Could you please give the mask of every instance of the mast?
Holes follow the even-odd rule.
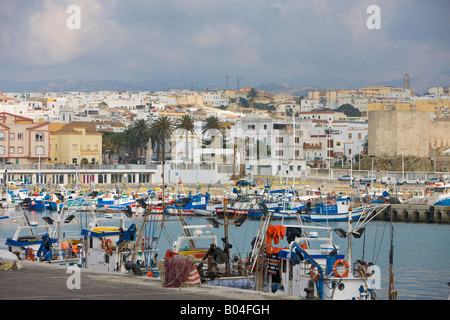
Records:
[[[351,187],[350,196],[350,204],[348,208],[348,233],[347,258],[349,264],[351,267],[352,247],[351,243],[352,237],[352,222],[351,218],[352,214],[352,205],[353,193],[353,189],[352,162],[352,155],[350,152],[350,189]]]
[[[390,217],[390,242],[389,263],[389,281],[388,296],[388,300],[396,300],[397,296],[397,292],[395,291],[394,284],[393,262],[393,236],[392,215],[389,209]]]
[[[351,218],[352,212],[351,203],[350,206],[348,210],[348,231],[347,236],[348,240],[347,251],[347,256],[348,264],[351,265],[352,250],[352,246],[351,242],[352,238],[352,231]]]
[[[227,203],[227,198],[225,198],[223,199],[224,207],[224,231],[225,243],[226,253],[228,258],[226,261],[226,276],[229,276],[230,274],[230,270],[229,263],[230,255],[228,245],[228,222]]]

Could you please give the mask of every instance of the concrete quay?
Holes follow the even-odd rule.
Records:
[[[391,204],[390,208],[383,212],[374,219],[377,220],[383,220],[381,221],[389,220],[391,214],[393,222],[405,222],[428,223],[435,223],[450,224],[450,206],[437,206],[429,205],[407,204]]]
[[[85,269],[80,269],[80,288],[69,289],[67,283],[71,275],[66,266],[47,263],[34,262],[27,260],[20,260],[23,269],[18,270],[0,271],[0,300],[157,300],[220,301],[225,300],[229,301],[236,300],[299,300],[298,298],[240,289],[207,285],[202,285],[194,287],[165,288],[160,280],[153,278],[132,276],[92,271]]]

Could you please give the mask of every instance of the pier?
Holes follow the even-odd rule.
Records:
[[[161,280],[144,276],[140,277],[136,276],[106,273],[107,272],[92,271],[82,268],[80,269],[80,289],[71,289],[67,286],[67,282],[72,273],[64,266],[56,264],[32,262],[28,260],[20,260],[24,269],[12,271],[1,271],[8,275],[0,277],[0,287],[5,289],[0,292],[0,300],[41,300],[46,299],[55,300],[159,300],[199,300],[203,301],[242,300],[298,300],[298,298],[248,290],[217,286],[203,285],[193,287],[165,288]]]
[[[380,220],[384,221],[390,219],[390,213],[392,216],[392,220],[395,222],[403,222],[426,223],[439,223],[446,224],[450,223],[450,206],[441,206],[409,204],[391,204],[390,208],[386,211],[377,216],[375,220]]]

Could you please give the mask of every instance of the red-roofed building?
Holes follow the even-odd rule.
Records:
[[[46,163],[49,157],[50,133],[49,122],[34,123],[33,119],[4,112],[0,113],[0,162],[4,163],[21,164],[38,164]]]

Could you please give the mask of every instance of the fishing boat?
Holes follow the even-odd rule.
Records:
[[[241,226],[247,216],[242,216],[236,220],[228,221],[228,215],[224,215],[224,223],[219,223],[215,218],[209,218],[205,219],[211,224],[199,225],[188,225],[183,218],[183,214],[179,214],[178,217],[182,227],[183,235],[178,236],[172,245],[171,249],[166,251],[165,260],[165,267],[166,279],[168,274],[172,279],[181,276],[181,269],[179,265],[187,264],[191,266],[187,282],[188,284],[204,282],[210,285],[234,287],[244,289],[254,289],[254,284],[253,277],[247,269],[244,259],[236,255],[231,258],[231,250],[233,247],[228,241],[228,227],[231,225]],[[217,237],[212,230],[220,226],[224,226],[225,237],[221,239],[223,242],[223,250],[219,245]],[[174,261],[173,266],[170,262],[177,258],[184,259],[182,260]],[[224,200],[225,212],[227,209],[227,200]]]
[[[48,261],[58,260],[77,259],[76,255],[79,253],[78,245],[79,241],[76,239],[72,239],[65,241],[65,246],[63,250],[61,246],[64,241],[62,229],[64,225],[71,223],[75,216],[70,211],[64,210],[57,213],[55,220],[48,216],[42,217],[46,225],[40,225],[35,221],[30,221],[27,210],[21,209],[22,216],[21,223],[17,228],[13,236],[6,239],[5,243],[11,252],[17,252],[22,259],[34,260],[38,259]],[[65,251],[67,248],[69,252]]]
[[[183,226],[183,235],[178,236],[176,241],[174,241],[171,248],[166,251],[165,258],[171,258],[177,255],[188,256],[188,255],[192,256],[197,259],[203,259],[205,256],[211,245],[218,246],[218,240],[216,235],[212,231],[214,227],[210,224],[205,225],[187,225]],[[203,247],[197,247],[196,242],[202,241],[204,245]],[[192,233],[189,231],[193,230]]]
[[[181,210],[181,213],[185,215],[193,215],[197,212],[204,212],[204,210],[207,210],[207,205],[210,199],[210,195],[207,193],[205,194],[199,194],[193,195],[186,197],[180,197],[176,200],[172,200],[166,208],[166,213],[173,215],[178,214],[178,210]]]
[[[340,229],[303,222],[299,219],[297,224],[266,225],[258,235],[261,251],[258,260],[254,260],[253,265],[260,270],[256,288],[263,291],[309,299],[334,300],[373,300],[378,299],[375,290],[379,284],[380,277],[379,268],[362,260],[356,260],[352,255],[352,239],[360,239],[368,222],[390,205],[384,205],[374,204],[373,210],[363,218],[357,220],[353,227],[353,221],[349,218],[347,230]],[[340,248],[333,239],[333,232],[340,236],[348,239],[347,254],[342,253]],[[285,246],[273,247],[272,242],[276,235],[286,236],[287,243]],[[254,254],[258,256],[256,250]]]
[[[161,214],[153,212],[147,204],[141,199],[136,199],[140,206],[145,209],[144,218],[139,228],[136,226],[138,219],[125,230],[125,220],[133,217],[132,212],[125,210],[106,216],[100,216],[92,210],[89,225],[81,230],[81,235],[83,238],[84,267],[89,269],[108,272],[129,273],[136,275],[141,275],[147,270],[153,274],[157,275],[158,271],[155,267],[155,263],[158,252],[158,243],[161,230],[157,233],[157,225],[163,218]]]
[[[22,203],[23,200],[28,197],[29,190],[28,189],[18,188],[14,188],[6,191],[2,192],[2,207],[6,208],[4,207],[14,208]]]
[[[365,214],[365,206],[360,206],[352,209],[351,197],[340,197],[342,198],[333,199],[316,203],[316,204],[309,213],[303,214],[302,218],[307,221],[321,222],[326,221],[347,221],[349,217],[354,220],[360,217]]]
[[[222,205],[217,205],[215,208],[215,212],[217,216],[222,217],[226,214],[229,216],[248,216],[250,211],[254,210],[258,208],[258,203],[260,203],[264,196],[249,194],[236,199],[231,201],[227,204],[226,209],[224,204]],[[228,199],[224,198],[224,201],[228,201]]]
[[[441,183],[439,184],[435,184],[434,187],[434,192],[437,197],[437,202],[433,205],[450,206],[450,184],[446,182],[446,184]]]
[[[308,207],[303,201],[298,198],[296,198],[294,192],[287,192],[284,190],[279,190],[282,192],[272,192],[261,202],[265,204],[268,211],[271,211],[273,219],[296,219],[298,214]],[[248,211],[249,218],[254,219],[258,219],[264,216],[264,210],[258,209],[254,209]],[[278,196],[273,197],[274,193]]]

